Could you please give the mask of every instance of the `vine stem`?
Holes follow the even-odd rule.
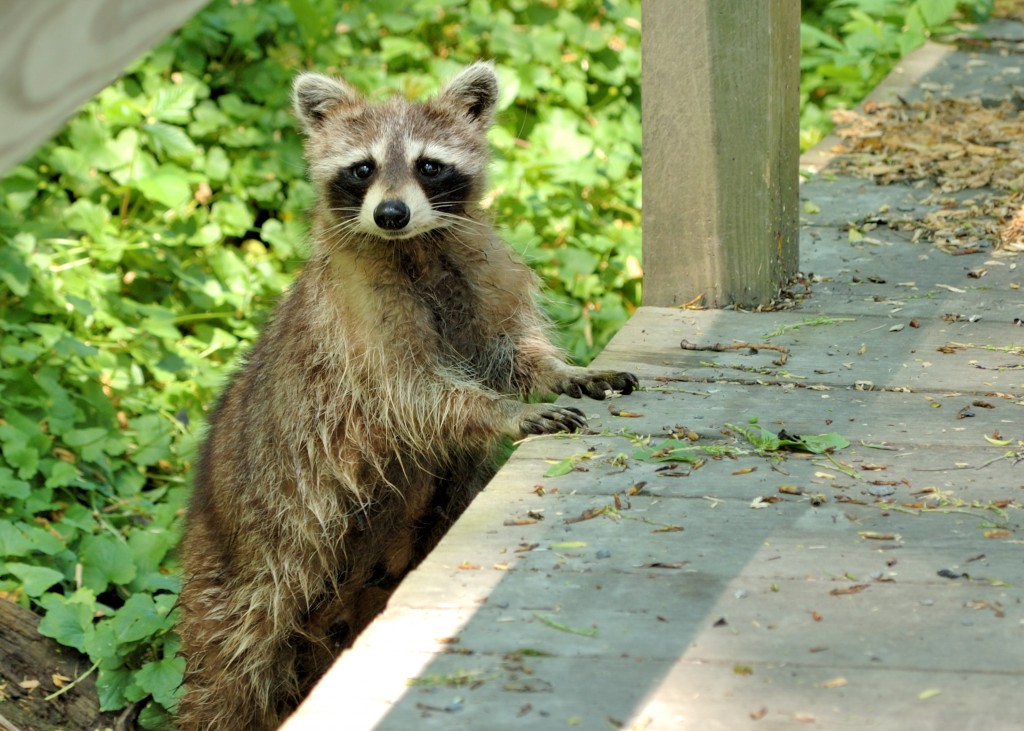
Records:
[[[55,699],[71,689],[94,672],[98,667],[100,661],[98,659],[89,669],[68,684],[60,688],[55,692],[45,696],[44,700],[48,702]]]

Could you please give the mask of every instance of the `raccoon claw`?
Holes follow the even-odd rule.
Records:
[[[616,372],[609,375],[609,380],[614,390],[619,392],[623,395],[629,395],[640,386],[639,379],[635,374],[627,372]]]
[[[559,391],[573,398],[580,398],[584,395],[596,400],[605,400],[608,391],[616,391],[624,395],[632,393],[639,385],[639,381],[634,374],[626,372],[598,372],[567,378]]]
[[[523,416],[520,425],[520,431],[522,435],[545,434],[564,432],[575,432],[585,427],[586,423],[586,417],[582,411],[573,407],[565,407],[552,404],[540,404],[530,408]]]

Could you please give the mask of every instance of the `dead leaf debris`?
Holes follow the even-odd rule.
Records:
[[[990,108],[973,99],[932,99],[918,102],[873,104],[862,112],[841,109],[833,115],[847,154],[832,164],[849,174],[873,178],[879,185],[900,182],[932,181],[937,187],[925,202],[942,206],[919,221],[887,220],[888,225],[898,229],[912,230],[915,241],[925,238],[949,253],[965,253],[987,240],[1000,256],[1024,252],[1024,157],[1024,119],[1009,101]],[[976,192],[966,200],[952,195],[967,190]]]

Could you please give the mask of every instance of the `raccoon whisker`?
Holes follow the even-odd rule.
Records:
[[[473,180],[466,180],[462,184],[452,188],[447,188],[443,191],[438,193],[434,196],[430,197],[431,199],[435,198],[439,195],[451,195],[452,193],[464,190],[472,186],[474,182]]]
[[[449,225],[453,227],[460,227],[465,230],[472,231],[475,227],[479,229],[487,229],[489,224],[464,215],[449,212],[442,210],[435,210],[435,214]]]
[[[355,218],[338,222],[328,228],[326,232],[330,234],[341,232],[355,231],[357,229],[359,222]]]

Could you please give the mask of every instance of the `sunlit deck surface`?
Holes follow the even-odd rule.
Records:
[[[914,729],[999,731],[1024,728],[1024,463],[1018,464],[1024,428],[1023,330],[1013,320],[1024,316],[1022,257],[994,257],[991,247],[957,257],[883,225],[853,243],[846,224],[866,221],[884,208],[918,220],[937,206],[924,203],[931,186],[877,186],[868,180],[829,175],[827,169],[802,187],[801,271],[816,276],[808,297],[791,310],[760,313],[642,308],[593,365],[637,372],[645,390],[607,402],[586,402],[591,433],[525,442],[435,551],[396,591],[387,610],[346,653],[287,727],[291,731],[319,728],[418,730],[588,729]],[[1003,49],[926,55],[927,73],[899,92],[905,99],[933,93],[1005,98],[1023,79],[1019,24],[988,26]],[[850,446],[824,454],[760,453],[734,427],[750,428],[752,419],[772,434],[841,436]],[[727,456],[691,451],[697,462],[651,462],[642,449],[689,435],[694,447],[733,447]],[[699,345],[767,342],[790,350],[783,366],[777,350],[682,350],[681,339]]]

